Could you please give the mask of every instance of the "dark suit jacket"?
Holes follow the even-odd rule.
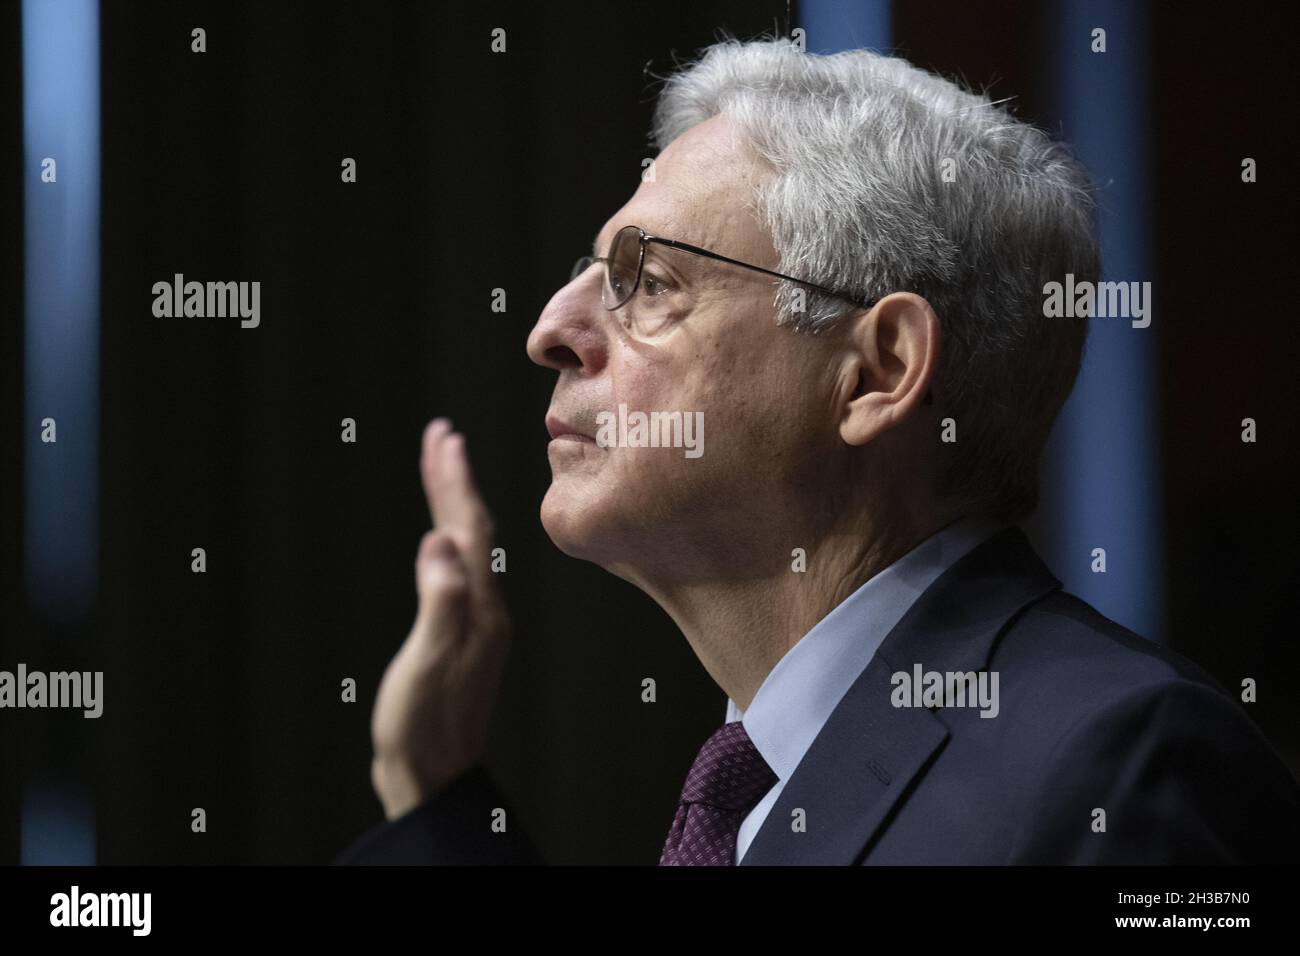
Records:
[[[1060,588],[1017,527],[1000,531],[949,569],[909,609],[830,716],[741,860],[741,864],[1178,864],[1300,863],[1300,787],[1237,701],[1190,661],[1127,630]],[[542,863],[525,833],[491,833],[490,811],[508,804],[486,769],[479,765],[405,817],[374,827],[335,860],[340,863]],[[999,714],[985,719],[977,708],[903,708],[891,704],[891,675],[920,663],[923,671],[999,673]],[[794,832],[794,809],[804,810],[806,832]],[[1104,833],[1095,824],[1097,808],[1104,811]]]

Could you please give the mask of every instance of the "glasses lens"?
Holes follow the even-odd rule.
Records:
[[[612,310],[624,304],[632,295],[635,288],[641,255],[640,230],[634,226],[628,226],[618,231],[614,236],[608,256],[603,297],[606,308]]]

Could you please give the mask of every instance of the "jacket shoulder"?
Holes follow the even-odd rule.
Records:
[[[1008,717],[1037,715],[1044,750],[1024,822],[1012,846],[1014,862],[1161,863],[1229,863],[1296,862],[1300,855],[1300,787],[1238,700],[1192,661],[1119,625],[1074,596],[1059,591],[1029,608],[1006,630],[989,666],[1012,676],[1002,695]]]

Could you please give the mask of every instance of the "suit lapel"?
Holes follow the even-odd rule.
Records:
[[[801,864],[806,865],[844,865],[852,863],[904,790],[948,736],[948,731],[927,710],[894,708],[889,699],[891,667],[877,655],[846,694],[788,782],[741,861],[741,865]],[[804,810],[805,833],[792,830],[795,809]]]
[[[985,669],[995,642],[1013,616],[1029,604],[1060,587],[1018,528],[1009,526],[957,562],[921,595],[892,631],[838,705],[785,786],[743,858],[740,865],[846,865],[856,862],[913,781],[939,752],[951,731],[938,714],[924,708],[893,707],[891,675],[920,663],[924,670],[964,671]],[[806,831],[793,830],[794,810],[802,810]]]

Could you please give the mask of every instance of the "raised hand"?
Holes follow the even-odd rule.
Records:
[[[451,780],[481,760],[511,638],[510,622],[490,567],[493,521],[473,482],[463,436],[452,431],[451,422],[437,418],[425,428],[419,467],[433,526],[420,542],[415,565],[418,610],[412,629],[387,668],[379,688],[371,724],[374,753],[370,778],[388,819],[395,819],[438,792]]]

